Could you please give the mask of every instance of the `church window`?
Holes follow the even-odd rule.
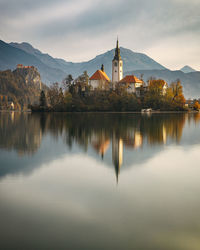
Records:
[[[117,66],[117,62],[115,62],[115,66]]]

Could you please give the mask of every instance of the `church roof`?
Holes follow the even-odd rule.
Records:
[[[98,70],[88,79],[91,80],[103,80],[111,82],[110,81],[110,80],[106,73],[100,70]]]
[[[125,76],[121,81],[120,79],[120,83],[142,83],[144,82],[136,77],[137,76],[132,75],[129,75]]]

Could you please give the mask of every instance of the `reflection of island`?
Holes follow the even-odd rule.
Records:
[[[140,117],[135,121],[138,121],[131,126],[127,126],[125,130],[119,130],[119,127],[121,128],[124,126],[115,127],[112,130],[110,137],[112,140],[112,160],[115,170],[117,182],[119,177],[120,169],[123,163],[123,153],[124,147],[130,150],[134,150],[142,148],[144,143],[151,145],[157,144],[161,144],[165,145],[168,139],[172,139],[172,141],[179,142],[181,138],[182,132],[185,122],[185,115],[181,115],[178,119],[174,117],[176,119],[169,119],[166,117],[161,117],[157,116],[153,117],[146,116]],[[110,139],[105,137],[105,134],[101,132],[101,133],[96,132],[94,141],[92,139],[92,145],[96,152],[103,157],[107,150],[110,144]]]
[[[120,173],[120,168],[127,165],[127,160],[126,155],[129,154],[128,162],[130,166],[137,161],[141,162],[146,158],[150,157],[149,150],[154,148],[155,145],[162,145],[174,143],[178,143],[181,141],[183,129],[186,121],[189,123],[196,122],[200,122],[200,114],[153,114],[150,116],[146,116],[138,114],[51,114],[37,114],[13,113],[0,113],[0,148],[7,150],[15,150],[20,156],[31,155],[35,154],[39,150],[42,140],[47,136],[53,138],[58,142],[60,138],[68,148],[73,151],[76,144],[76,152],[80,149],[92,155],[92,157],[100,156],[104,162],[114,165],[117,181]],[[47,154],[46,159],[50,159],[47,152],[44,153]],[[96,152],[94,155],[91,151]],[[52,147],[55,147],[53,142]]]
[[[36,152],[40,146],[42,139],[42,132],[40,124],[40,119],[38,119],[38,116],[33,116],[30,114],[26,114],[14,112],[5,112],[0,113],[0,148],[5,148],[3,149],[11,150],[13,149],[17,151],[20,156],[22,156],[25,154],[32,154]]]

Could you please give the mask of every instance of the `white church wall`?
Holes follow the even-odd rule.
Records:
[[[127,92],[130,93],[135,93],[135,84],[134,83],[130,83],[127,89]]]
[[[119,61],[113,61],[112,64],[112,81],[114,82],[118,82],[123,79],[123,61],[121,60]]]
[[[89,82],[93,90],[99,87],[99,80],[90,80],[90,82]]]

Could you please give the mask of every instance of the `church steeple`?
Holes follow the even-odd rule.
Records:
[[[115,50],[115,54],[113,59],[112,62],[112,82],[115,83],[119,82],[123,77],[123,63],[120,53],[119,42],[117,37],[116,47]]]
[[[113,60],[119,60],[117,61],[121,60],[121,58],[120,51],[118,37],[117,40],[115,52],[115,55]]]

